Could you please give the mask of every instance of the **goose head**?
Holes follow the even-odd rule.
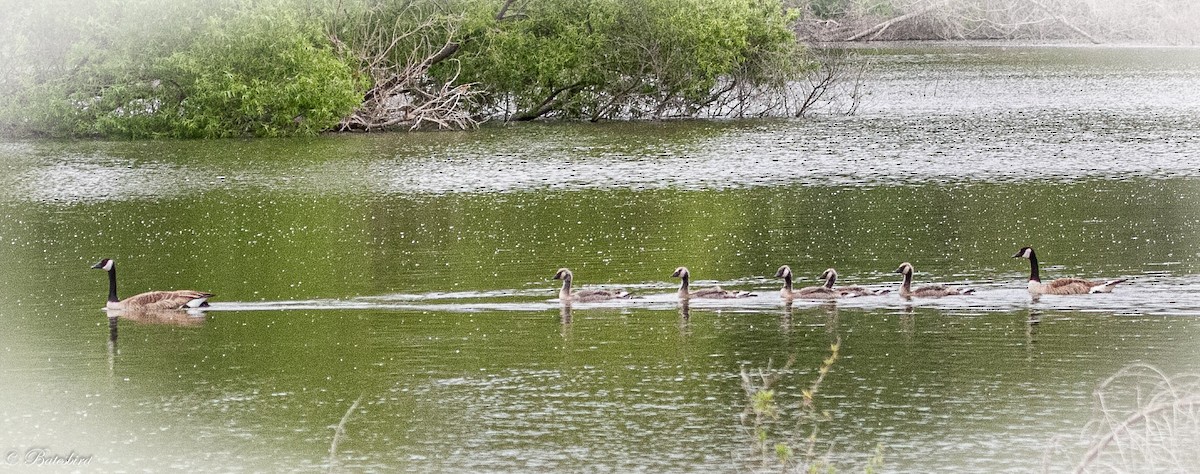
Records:
[[[115,265],[114,261],[110,259],[103,259],[91,267],[93,269],[102,269],[106,271],[112,271]]]
[[[908,262],[904,262],[892,273],[898,273],[906,276],[910,276],[914,273],[914,269],[912,265]]]
[[[837,273],[834,268],[829,268],[819,275],[818,279],[825,281],[832,281],[837,279]]]
[[[559,268],[553,277],[553,279],[557,280],[561,280],[569,282],[573,279],[573,274],[569,269],[565,268]]]
[[[682,266],[675,269],[671,276],[677,278],[689,278],[690,276],[688,269]]]
[[[1034,251],[1031,247],[1024,247],[1017,252],[1017,253],[1012,256],[1012,258],[1022,258],[1031,259],[1035,256]]]
[[[792,276],[792,271],[788,265],[782,265],[777,271],[775,275],[776,278],[788,278]]]

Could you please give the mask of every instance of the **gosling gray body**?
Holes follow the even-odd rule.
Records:
[[[835,287],[835,285],[838,275],[834,268],[828,268],[818,277],[825,281],[824,287],[837,292],[842,296],[849,296],[853,297],[886,294],[890,290],[873,290],[860,286],[849,286]]]
[[[116,310],[173,310],[205,307],[209,306],[207,300],[215,295],[211,293],[191,290],[151,291],[131,296],[122,300],[117,297],[116,270],[115,260],[110,259],[103,259],[90,268],[95,269],[101,269],[107,271],[109,282],[109,294],[105,309]]]
[[[563,284],[559,293],[559,299],[563,302],[584,302],[601,301],[622,298],[627,298],[631,295],[623,290],[616,290],[594,289],[572,291],[573,274],[568,268],[560,268],[552,278],[556,280],[562,280]]]
[[[678,291],[678,295],[680,299],[698,298],[717,299],[726,299],[748,297],[754,295],[746,291],[734,291],[722,289],[718,286],[693,291],[690,288],[690,273],[687,268],[680,266],[672,273],[672,277],[681,278],[681,285]]]
[[[788,265],[783,265],[776,271],[775,278],[784,278],[784,285],[780,292],[781,299],[790,300],[798,298],[807,299],[835,299],[841,297],[841,293],[823,285],[817,286],[804,287],[797,290],[793,290],[793,275],[792,271]]]
[[[1036,295],[1046,294],[1061,295],[1089,294],[1098,293],[1110,293],[1117,284],[1127,281],[1127,279],[1120,279],[1103,281],[1087,280],[1075,278],[1060,278],[1044,283],[1040,280],[1039,266],[1036,254],[1032,247],[1023,247],[1011,258],[1024,258],[1029,260],[1031,269],[1028,284],[1028,289],[1031,294]]]
[[[909,262],[903,262],[893,273],[899,273],[903,276],[903,280],[899,294],[903,297],[939,297],[955,295],[966,295],[974,293],[974,289],[960,289],[938,284],[919,287],[915,289],[912,288],[912,277],[914,272],[914,268]]]

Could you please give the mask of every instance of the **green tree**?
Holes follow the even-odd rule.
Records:
[[[165,6],[154,1],[123,3],[98,2],[94,9],[69,12],[33,8],[20,12],[37,26],[7,34],[26,45],[7,54],[17,62],[3,82],[11,95],[0,104],[0,119],[12,127],[50,136],[203,137],[310,135],[331,127],[360,101],[364,86],[351,66],[335,54],[325,37],[322,18],[284,4],[227,2],[208,3],[203,10],[182,0]]]
[[[548,116],[586,118],[692,116],[725,96],[739,83],[777,83],[797,78],[806,68],[802,49],[789,28],[794,17],[775,1],[756,0],[724,1],[700,0],[566,0],[517,2],[505,1],[467,2],[463,49],[459,56],[462,81],[484,84],[490,99],[486,106],[510,120],[525,120]],[[439,71],[446,78],[446,67]]]
[[[518,121],[547,117],[571,119],[650,118],[743,114],[747,104],[763,104],[784,96],[811,64],[790,28],[795,17],[776,0],[377,0],[215,0],[201,5],[186,0],[64,1],[22,6],[0,22],[0,57],[6,61],[0,72],[0,127],[26,133],[61,136],[185,137],[189,138],[310,135],[334,128],[365,130],[431,124],[444,128],[464,128],[494,117]]]
[[[163,63],[164,74],[178,94],[165,96],[159,114],[168,114],[170,126],[165,130],[172,135],[193,137],[311,135],[332,127],[361,101],[365,88],[349,64],[337,56],[322,35],[322,25],[285,8],[276,7],[240,12],[230,21],[213,24],[189,47],[168,57]]]

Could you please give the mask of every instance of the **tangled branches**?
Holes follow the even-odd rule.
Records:
[[[445,62],[456,62],[452,57],[460,47],[454,39],[456,22],[430,17],[415,25],[405,25],[400,20],[403,16],[390,21],[372,17],[363,22],[352,45],[342,41],[334,32],[329,35],[340,53],[349,55],[358,63],[360,73],[368,78],[372,85],[365,95],[361,106],[339,123],[337,131],[372,131],[402,128],[413,130],[422,128],[465,129],[476,127],[482,120],[472,115],[473,103],[482,91],[469,83],[457,85],[458,73],[453,74],[448,81],[434,80],[430,74],[430,69]]]
[[[1174,43],[1193,43],[1200,39],[1194,26],[1200,18],[1200,7],[1188,0],[896,0],[889,2],[858,0],[819,1],[815,0],[799,0],[796,5],[805,13],[797,28],[801,37],[819,41],[928,40],[989,40],[996,39],[1019,40],[1082,40],[1094,43],[1129,40]]]

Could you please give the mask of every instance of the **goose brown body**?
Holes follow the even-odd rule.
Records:
[[[116,264],[112,259],[104,259],[90,268],[104,270],[108,273],[109,285],[109,294],[106,308],[116,310],[175,310],[189,308],[208,307],[207,300],[216,295],[206,292],[189,290],[152,291],[138,294],[122,299],[118,299],[116,285]]]
[[[1060,278],[1044,283],[1040,280],[1040,273],[1036,253],[1032,247],[1024,247],[1011,258],[1024,258],[1030,260],[1030,277],[1028,283],[1028,289],[1031,294],[1038,295],[1044,294],[1061,295],[1069,295],[1099,293],[1110,293],[1117,284],[1127,281],[1127,279],[1122,279],[1102,281],[1088,280],[1076,278]]]

